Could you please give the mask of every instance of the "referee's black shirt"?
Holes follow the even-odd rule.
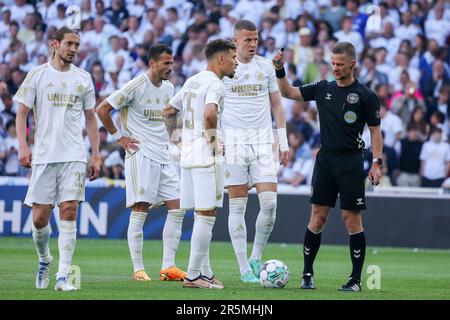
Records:
[[[379,101],[375,93],[355,79],[353,83],[346,87],[339,87],[335,81],[329,82],[325,80],[299,87],[301,94],[305,101],[315,100],[318,108],[320,124],[320,133],[322,149],[339,152],[356,151],[360,151],[364,149],[364,142],[362,139],[362,133],[366,123],[370,126],[380,126],[380,106]]]

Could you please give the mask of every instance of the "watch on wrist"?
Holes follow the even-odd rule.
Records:
[[[383,165],[383,161],[382,158],[373,158],[373,161],[371,162],[376,163],[381,166]]]

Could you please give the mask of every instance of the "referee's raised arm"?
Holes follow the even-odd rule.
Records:
[[[283,97],[295,100],[304,101],[303,97],[298,87],[293,87],[289,82],[286,77],[284,66],[284,60],[282,54],[284,53],[280,49],[273,59],[273,63],[276,73],[277,80],[278,86]]]

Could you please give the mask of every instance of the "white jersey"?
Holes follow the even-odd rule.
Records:
[[[276,80],[275,72],[271,62],[267,59],[256,55],[248,64],[239,63],[234,78],[224,77],[225,90],[224,109],[221,122],[226,144],[264,144],[273,142],[271,113],[269,92],[271,93],[279,91]]]
[[[140,141],[139,146],[139,150],[144,156],[162,164],[166,164],[171,162],[169,147],[169,137],[164,120],[161,114],[163,109],[174,93],[174,87],[170,81],[163,80],[160,87],[156,87],[150,80],[147,74],[145,73],[128,82],[128,83],[108,97],[107,101],[114,108],[121,111],[121,117],[124,133]]]
[[[36,125],[35,142],[32,159],[32,164],[40,164],[79,161],[87,163],[87,156],[82,134],[81,114],[84,110],[93,109],[95,105],[95,93],[92,79],[89,73],[71,64],[69,70],[65,72],[58,71],[48,63],[30,69],[30,71],[13,99],[18,102],[23,104],[34,111]]]
[[[204,114],[206,104],[217,104],[219,115],[223,108],[224,85],[214,72],[207,71],[203,71],[189,78],[181,89],[170,101],[170,105],[183,112],[183,122],[182,143],[180,163],[182,168],[208,167],[215,163],[215,159],[205,137]]]

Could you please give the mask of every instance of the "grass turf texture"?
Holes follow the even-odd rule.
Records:
[[[351,271],[351,265],[348,247],[323,245],[316,259],[315,266],[316,290],[301,290],[299,286],[303,262],[300,245],[269,244],[264,253],[264,259],[278,259],[285,262],[289,266],[291,277],[289,283],[284,289],[266,289],[257,284],[246,284],[239,281],[238,267],[231,244],[226,242],[212,242],[211,261],[215,275],[226,285],[224,290],[183,289],[180,282],[159,281],[159,273],[162,256],[162,241],[144,241],[144,261],[147,271],[153,280],[146,283],[131,281],[132,269],[126,240],[102,240],[78,239],[75,254],[72,264],[81,267],[81,290],[74,292],[54,292],[55,275],[58,265],[57,239],[51,239],[51,252],[55,259],[51,271],[52,276],[48,290],[38,290],[34,288],[37,265],[38,261],[31,238],[18,238],[0,237],[0,300],[16,299],[103,299],[197,300],[213,299],[228,300],[242,299],[251,300],[306,300],[329,299],[383,300],[418,299],[450,299],[450,250],[420,250],[368,247],[363,273],[363,291],[359,293],[338,292],[337,288],[344,284]],[[366,283],[369,276],[366,272],[368,265],[378,265],[381,270],[381,290],[369,290]],[[177,257],[177,265],[186,271],[189,255],[189,241],[182,241]]]

